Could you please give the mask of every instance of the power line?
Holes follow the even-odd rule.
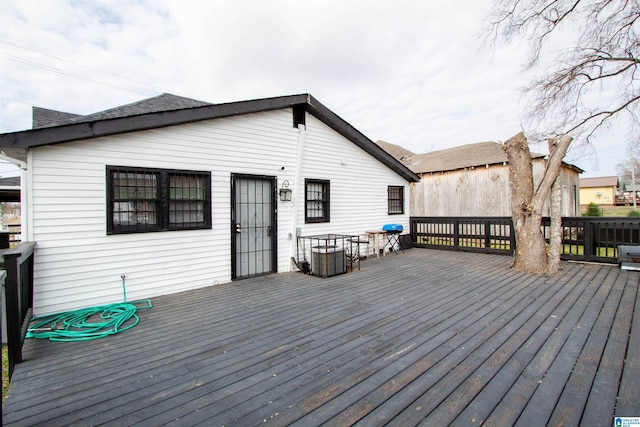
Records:
[[[35,105],[37,103],[34,103],[26,101],[22,101],[11,98],[8,98],[0,96],[0,100],[13,103],[18,103],[26,105],[30,107]]]
[[[67,71],[32,60],[2,52],[0,56],[8,60],[28,65],[82,80],[103,85],[108,86],[133,93],[141,94],[145,96],[150,94],[137,91],[129,87],[106,82],[93,77]],[[69,64],[109,76],[150,88],[154,89],[155,91],[176,93],[142,81],[122,76],[82,64],[68,60],[42,52],[21,46],[15,44],[1,39],[0,43],[11,46],[15,48],[34,53],[50,58],[63,63]]]
[[[138,84],[152,88],[159,91],[166,92],[166,90],[148,83],[122,76],[109,72],[92,67],[87,66],[79,63],[67,60],[63,58],[52,55],[32,49],[17,45],[13,43],[2,40],[0,40],[0,43],[6,44],[22,50],[33,52],[44,56],[49,57],[58,61],[70,64],[84,68],[88,70],[94,71]]]
[[[0,53],[0,58],[28,65],[71,77],[88,82],[95,83],[126,91],[147,96],[149,94],[141,92],[122,86],[98,80],[97,79],[79,74],[73,73],[49,66],[10,55]]]

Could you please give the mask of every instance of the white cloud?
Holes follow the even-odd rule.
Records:
[[[527,83],[521,71],[527,52],[519,46],[483,51],[479,37],[482,19],[490,9],[491,0],[468,0],[460,2],[399,0],[395,2],[354,0],[346,1],[240,0],[236,1],[160,0],[97,0],[83,1],[61,0],[0,0],[0,41],[0,62],[0,132],[30,128],[30,105],[88,114],[166,91],[211,102],[223,102],[300,93],[310,93],[373,140],[382,139],[419,152],[486,140],[503,140],[520,131],[522,105],[519,89]],[[600,174],[614,174],[607,162],[600,162]]]

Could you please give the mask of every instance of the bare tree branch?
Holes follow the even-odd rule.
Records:
[[[640,0],[495,0],[494,12],[488,20],[487,39],[495,44],[521,38],[530,43],[531,50],[528,68],[534,71],[534,65],[543,65],[546,71],[531,81],[525,92],[528,98],[527,119],[539,128],[532,132],[549,138],[549,156],[543,177],[535,189],[531,189],[532,163],[524,133],[519,134],[506,141],[504,145],[508,158],[512,209],[516,238],[516,250],[513,267],[522,271],[554,273],[559,267],[560,229],[558,224],[552,224],[551,252],[547,252],[546,240],[541,234],[541,211],[555,182],[556,193],[551,205],[558,211],[560,193],[557,182],[563,158],[571,143],[570,134],[588,142],[597,130],[621,115],[629,114],[637,132],[640,128],[640,82],[637,78],[640,64]],[[564,42],[564,49],[559,51],[551,62],[547,62],[546,47],[551,43],[555,49],[559,41]],[[554,211],[555,222],[559,217],[559,213]]]
[[[640,3],[636,0],[496,0],[493,13],[488,19],[487,36],[491,43],[510,42],[519,37],[530,41],[531,55],[528,67],[532,67],[540,61],[542,52],[551,36],[559,32],[572,37],[569,45],[557,55],[546,73],[533,80],[525,91],[529,102],[526,119],[550,137],[571,133],[575,136],[586,136],[587,140],[603,125],[623,114],[629,115],[633,121],[638,121],[640,92],[639,70],[640,62]]]
[[[608,119],[614,116],[621,111],[628,109],[632,105],[636,103],[640,99],[640,95],[639,95],[627,101],[614,110],[606,111],[602,111],[594,114],[584,119],[572,128],[569,129],[567,133],[570,134],[576,130],[591,122],[596,122],[596,127],[591,129],[589,135],[592,135],[594,131],[604,123]]]

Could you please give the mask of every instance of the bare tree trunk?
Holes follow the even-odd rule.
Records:
[[[562,222],[561,202],[562,196],[560,183],[557,177],[551,189],[551,203],[550,207],[551,215],[550,234],[549,238],[550,242],[548,264],[548,274],[554,274],[560,272],[560,262],[562,243]]]
[[[549,152],[549,158],[545,170],[545,174],[538,190],[541,194],[544,190],[543,186],[548,179],[553,181],[551,190],[551,201],[550,208],[551,214],[550,235],[549,237],[550,243],[547,272],[549,274],[557,274],[560,270],[560,259],[562,251],[562,215],[561,206],[562,196],[559,178],[562,165],[562,161],[572,141],[571,137],[564,135],[559,138],[548,140]]]
[[[511,208],[515,233],[516,249],[512,266],[515,270],[539,273],[547,271],[547,262],[546,243],[540,227],[541,223],[541,214],[533,209],[532,202],[534,191],[532,161],[527,141],[523,133],[519,133],[505,142],[504,146],[507,154],[508,160],[511,195]]]
[[[554,183],[559,175],[562,164],[562,160],[572,140],[572,137],[565,136],[549,142],[550,153],[543,177],[537,188],[534,191],[532,161],[527,141],[523,133],[519,133],[505,142],[504,147],[508,156],[511,194],[511,208],[515,232],[516,248],[512,267],[519,271],[545,274],[558,272],[550,263],[550,257],[541,227],[542,211],[546,199]],[[551,239],[561,246],[561,233]],[[552,261],[559,263],[559,250],[558,248],[557,260]]]

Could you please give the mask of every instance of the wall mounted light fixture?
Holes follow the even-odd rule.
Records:
[[[281,189],[279,191],[279,197],[281,201],[291,201],[292,199],[292,193],[291,189],[288,188],[289,184],[287,180],[286,180],[284,181],[283,181]]]

